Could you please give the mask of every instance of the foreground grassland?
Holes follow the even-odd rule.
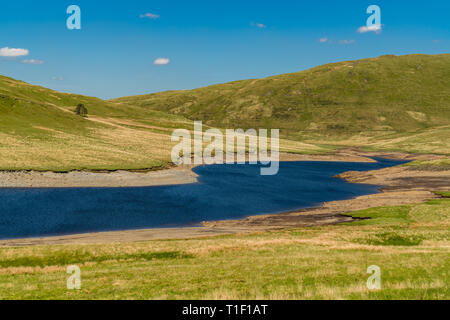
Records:
[[[170,153],[174,144],[169,137],[175,128],[193,129],[192,120],[202,120],[206,125],[221,128],[281,128],[281,150],[293,153],[325,153],[344,146],[349,146],[374,150],[393,150],[420,153],[450,154],[450,54],[438,55],[383,56],[378,58],[329,64],[301,72],[262,79],[240,81],[187,91],[173,91],[106,101],[96,98],[58,92],[6,77],[0,76],[0,170],[34,170],[47,171],[141,169],[156,169],[170,166]],[[74,114],[74,110],[78,103],[85,104],[89,112],[87,119]]]
[[[442,198],[422,204],[371,209],[351,214],[356,217],[372,218],[347,224],[247,235],[215,237],[204,239],[161,241],[100,245],[77,245],[44,247],[0,248],[0,299],[450,299],[450,261],[450,198]],[[66,286],[66,267],[73,264],[80,265],[82,272],[82,288],[78,291],[67,291]],[[382,271],[382,291],[369,291],[366,286],[367,268],[372,265],[378,265]],[[450,192],[442,192],[442,196],[450,197]]]

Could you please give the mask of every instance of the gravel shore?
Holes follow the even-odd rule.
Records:
[[[118,171],[107,173],[103,173],[79,171],[64,173],[25,171],[13,172],[0,172],[0,188],[70,188],[93,187],[136,187],[183,184],[197,183],[197,176],[188,168],[175,168],[171,169],[158,171],[141,172]]]

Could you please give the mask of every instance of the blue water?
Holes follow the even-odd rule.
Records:
[[[281,162],[279,174],[275,176],[260,176],[260,166],[252,165],[217,165],[197,167],[194,171],[200,176],[199,183],[187,185],[129,188],[82,188],[60,189],[0,189],[0,239],[4,239],[59,235],[93,232],[197,225],[203,221],[234,219],[254,215],[285,212],[318,205],[325,201],[341,200],[378,192],[377,186],[348,183],[333,176],[348,171],[365,171],[397,165],[404,162],[377,158],[378,163],[299,162]]]

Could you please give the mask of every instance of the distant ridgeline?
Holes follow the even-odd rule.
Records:
[[[360,132],[407,132],[434,126],[444,126],[450,124],[450,54],[437,55],[382,56],[378,58],[336,63],[321,66],[305,71],[271,77],[264,79],[239,81],[187,91],[172,91],[146,95],[120,98],[113,101],[136,105],[181,115],[194,120],[202,120],[205,124],[222,127],[239,126],[246,128],[280,128],[282,134],[298,135],[307,133],[336,134],[352,134]]]

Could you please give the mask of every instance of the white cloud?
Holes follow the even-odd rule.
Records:
[[[23,59],[22,63],[27,64],[40,65],[46,63],[42,60],[28,59],[24,60]]]
[[[144,13],[146,14],[142,14],[141,13],[140,18],[157,19],[160,18],[160,15],[151,13]]]
[[[60,76],[56,77],[58,76],[54,76],[53,75],[52,80],[59,81],[63,81],[64,80],[63,77]]]
[[[319,41],[320,43],[324,43],[328,42],[329,39],[326,37],[322,37],[324,38],[320,38]]]
[[[357,29],[357,32],[360,33],[374,32],[378,34],[381,33],[382,29],[382,25],[374,25],[370,26],[363,26]]]
[[[29,54],[29,50],[28,49],[14,48],[5,47],[0,49],[0,56],[5,57],[13,57],[26,56]]]
[[[354,44],[355,42],[355,40],[341,40],[340,39],[339,44],[345,45]]]
[[[260,23],[251,22],[250,25],[255,27],[263,29],[267,28],[267,25]]]
[[[168,65],[170,63],[170,59],[168,58],[157,58],[154,62],[155,65]]]

